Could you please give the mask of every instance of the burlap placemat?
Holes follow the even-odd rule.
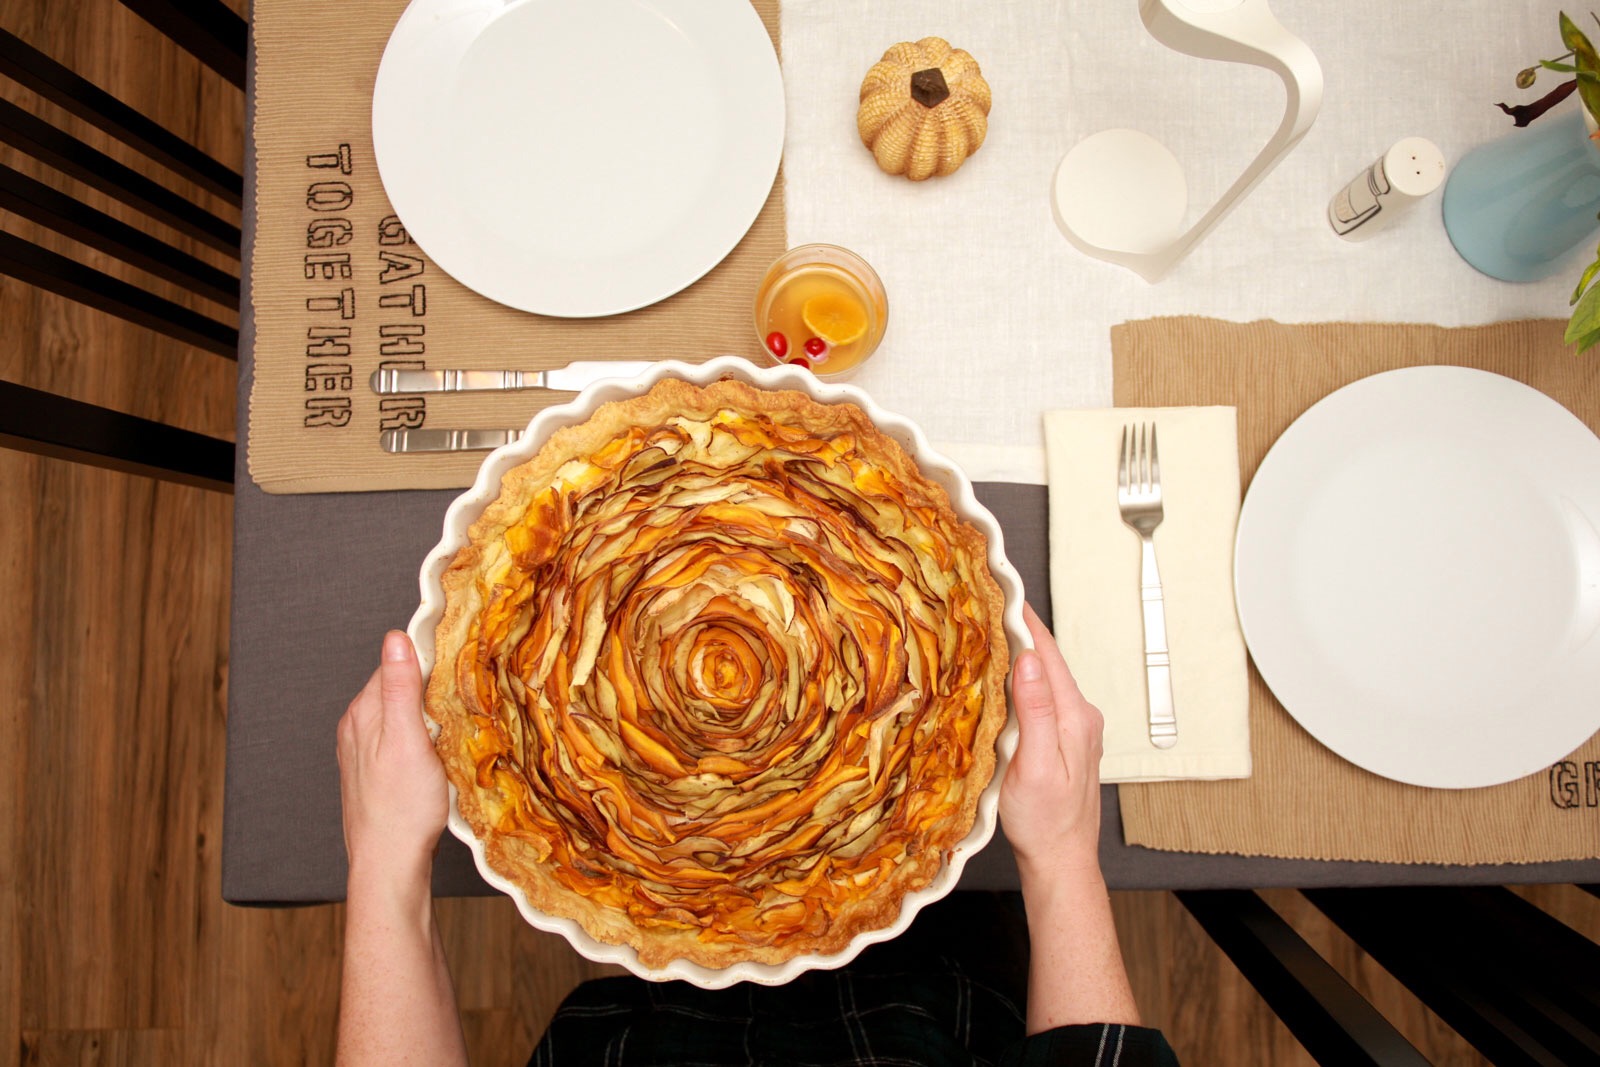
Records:
[[[1254,773],[1249,780],[1122,785],[1119,793],[1127,843],[1160,849],[1297,858],[1457,864],[1536,862],[1600,857],[1600,735],[1545,772],[1499,786],[1470,790],[1432,790],[1401,784],[1365,772],[1325,749],[1290,718],[1251,666],[1250,723]],[[1562,321],[1523,321],[1460,329],[1413,325],[1230,323],[1193,317],[1132,322],[1113,329],[1114,395],[1118,406],[1236,405],[1242,481],[1246,487],[1268,448],[1300,413],[1337,388],[1383,370],[1426,364],[1450,364],[1496,372],[1529,384],[1559,401],[1594,429],[1600,429],[1600,362],[1562,344]]]
[[[254,4],[256,216],[250,274],[255,337],[248,440],[248,470],[263,490],[276,493],[460,487],[471,484],[483,453],[387,455],[378,448],[381,429],[429,426],[448,428],[520,428],[536,410],[571,399],[571,394],[538,392],[380,398],[369,391],[368,378],[379,366],[542,369],[580,359],[682,359],[696,362],[724,353],[756,355],[751,305],[763,271],[786,248],[781,175],[753,228],[724,261],[693,286],[650,308],[602,319],[562,320],[520,313],[471,292],[438,269],[409,239],[386,197],[372,156],[371,91],[385,43],[408,0],[334,4],[319,0],[259,0]],[[751,0],[776,43],[779,0]]]

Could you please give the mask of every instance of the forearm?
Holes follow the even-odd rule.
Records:
[[[1108,892],[1099,875],[1067,879],[1029,878],[1025,873],[1022,886],[1030,933],[1031,951],[1026,1032],[1033,1034],[1059,1026],[1083,1023],[1123,1023],[1137,1025],[1140,1020],[1119,947]]]
[[[401,878],[353,867],[349,883],[337,1058],[341,1067],[364,1067],[368,1064],[466,1065],[467,1058],[455,996],[435,918],[427,874]]]

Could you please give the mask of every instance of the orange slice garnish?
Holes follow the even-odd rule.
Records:
[[[802,318],[807,327],[817,336],[832,346],[840,346],[859,340],[867,330],[868,321],[866,308],[857,300],[841,293],[824,293],[807,300],[802,307]]]

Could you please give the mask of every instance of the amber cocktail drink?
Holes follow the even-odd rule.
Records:
[[[823,379],[838,379],[850,376],[878,346],[888,321],[887,299],[880,279],[870,265],[850,250],[826,244],[811,244],[791,249],[768,269],[758,290],[755,305],[755,325],[766,356],[775,363],[804,366]]]

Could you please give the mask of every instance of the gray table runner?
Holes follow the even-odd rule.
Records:
[[[241,450],[236,486],[233,598],[223,854],[223,896],[234,903],[293,903],[342,899],[346,874],[334,742],[336,721],[377,663],[381,636],[389,628],[404,628],[418,602],[417,566],[437,540],[452,491],[269,496],[248,479]],[[1600,881],[1600,862],[1468,867],[1317,862],[1161,852],[1123,845],[1116,789],[1103,788],[1102,861],[1113,889]],[[1045,488],[981,482],[977,494],[1002,522],[1009,557],[1022,574],[1030,603],[1049,621]],[[468,851],[447,834],[436,865],[435,891],[445,896],[492,893],[478,877]],[[1016,870],[1008,845],[1000,838],[969,862],[962,884],[969,888],[1015,888]],[[248,391],[248,354],[241,361],[241,392]]]

